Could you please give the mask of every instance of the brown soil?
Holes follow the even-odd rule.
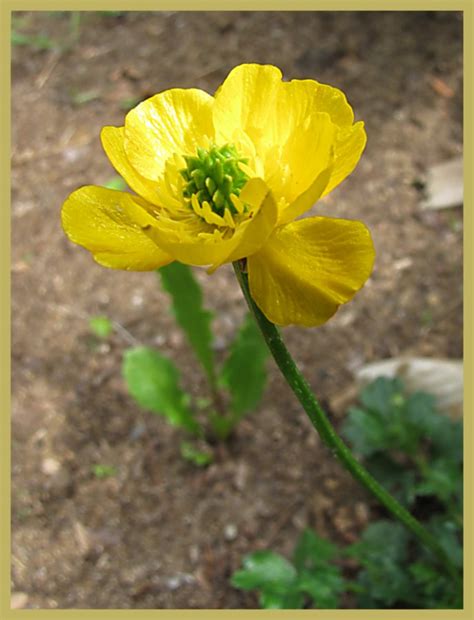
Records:
[[[217,461],[207,469],[195,468],[178,457],[180,432],[138,407],[127,394],[120,373],[121,356],[133,341],[158,346],[181,367],[187,387],[197,395],[205,389],[198,366],[169,313],[169,299],[159,288],[155,275],[108,271],[95,264],[87,252],[71,244],[60,229],[59,212],[65,196],[80,185],[105,183],[115,175],[100,147],[99,134],[102,125],[122,123],[125,104],[170,87],[201,87],[212,93],[233,66],[249,60],[279,65],[287,78],[312,77],[342,88],[366,127],[370,142],[356,172],[317,207],[318,213],[360,219],[371,228],[377,251],[376,267],[368,285],[324,327],[312,330],[285,328],[285,338],[308,379],[338,424],[342,416],[330,406],[352,382],[352,371],[364,363],[407,351],[435,357],[462,356],[462,211],[420,211],[417,183],[429,166],[462,152],[462,19],[459,13],[213,12],[130,13],[118,15],[84,14],[76,35],[67,13],[16,13],[16,30],[30,35],[47,34],[57,47],[45,51],[31,46],[13,46],[13,170],[12,174],[13,366],[13,492],[12,575],[15,607],[45,608],[256,608],[256,596],[235,590],[228,580],[246,552],[268,547],[289,555],[302,528],[309,525],[338,543],[352,542],[378,508],[350,479],[323,446],[273,364],[269,363],[269,387],[258,411],[241,423],[231,441],[217,452]],[[209,306],[216,311],[215,327],[222,356],[246,309],[230,269],[224,266],[212,278],[197,270]],[[90,335],[88,317],[104,313],[123,328],[102,344]],[[94,463],[116,466],[116,475],[100,479],[91,472]]]

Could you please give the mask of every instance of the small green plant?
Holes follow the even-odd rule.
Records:
[[[259,591],[262,608],[301,608],[311,603],[318,608],[336,608],[343,592],[353,593],[358,608],[380,608],[405,607],[434,609],[462,607],[462,425],[437,412],[433,396],[420,392],[407,396],[399,379],[378,378],[360,393],[360,407],[350,409],[343,433],[377,479],[414,510],[429,532],[434,535],[458,571],[458,580],[447,575],[431,553],[398,522],[381,519],[370,524],[361,535],[360,540],[344,549],[339,549],[309,530],[304,531],[297,545],[292,562],[271,551],[259,551],[244,558],[242,569],[234,573],[230,582],[237,588]],[[359,569],[355,579],[345,579],[335,562],[349,557],[358,562]]]
[[[111,465],[101,464],[94,464],[91,468],[92,472],[96,478],[100,479],[104,479],[113,476],[117,474],[117,468]]]
[[[101,339],[105,339],[109,337],[113,330],[113,325],[109,318],[100,314],[99,316],[94,316],[89,319],[89,329],[93,332],[95,336]]]
[[[419,392],[408,395],[404,393],[403,383],[398,379],[379,378],[364,389],[360,396],[361,406],[350,409],[341,433],[363,459],[368,469],[387,489],[408,506],[414,506],[417,498],[431,496],[443,504],[445,509],[454,520],[460,520],[462,509],[462,423],[451,419],[436,410],[434,397],[430,394]]]
[[[57,52],[66,51],[79,40],[81,19],[84,14],[78,11],[56,11],[49,14],[58,18],[60,16],[68,16],[69,20],[69,25],[67,34],[65,40],[59,40],[48,35],[42,32],[38,34],[28,34],[22,31],[27,24],[27,19],[24,17],[12,16],[11,44],[14,46],[23,46],[28,47],[36,51],[53,50]]]
[[[318,537],[312,530],[307,529],[302,534],[295,548],[292,562],[272,551],[261,550],[244,557],[242,569],[233,574],[231,582],[235,587],[246,590],[258,590],[260,606],[266,609],[280,609],[303,608],[310,599],[320,608],[338,608],[340,597],[346,586],[339,567],[332,562],[339,553],[337,547],[328,541]]]
[[[208,394],[192,398],[182,387],[179,371],[171,360],[156,349],[142,346],[127,350],[124,355],[123,374],[130,393],[141,406],[153,413],[165,416],[170,423],[185,430],[191,438],[180,445],[183,458],[203,467],[213,459],[209,448],[200,448],[190,440],[214,439],[225,440],[243,417],[256,408],[262,396],[266,380],[265,364],[267,357],[267,350],[257,326],[250,316],[246,317],[228,351],[227,357],[219,367],[216,362],[213,345],[212,313],[203,307],[202,291],[190,268],[182,263],[175,262],[158,270],[163,288],[170,295],[174,317],[186,336],[207,380]]]

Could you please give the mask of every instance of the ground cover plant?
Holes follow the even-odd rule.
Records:
[[[235,587],[247,590],[258,590],[261,608],[339,608],[343,592],[354,593],[358,608],[388,608],[449,609],[462,607],[462,580],[448,577],[430,553],[398,523],[385,517],[372,522],[363,532],[356,543],[341,549],[309,528],[298,539],[291,561],[270,550],[259,550],[243,558],[242,568],[233,574],[231,582]],[[401,380],[381,377],[367,386],[360,395],[360,407],[351,408],[342,432],[376,478],[418,513],[427,527],[437,538],[457,568],[462,570],[462,424],[437,411],[432,395],[420,392],[406,396]],[[357,562],[358,570],[355,578],[348,578],[336,562],[348,556]]]
[[[164,415],[172,425],[182,428],[192,437],[212,441],[226,439],[244,415],[256,408],[262,396],[266,379],[265,363],[268,353],[262,337],[250,315],[245,318],[229,348],[228,354],[221,367],[217,368],[213,348],[212,313],[202,307],[202,293],[199,285],[188,266],[175,262],[158,270],[162,285],[171,296],[174,316],[186,335],[207,379],[208,392],[192,401],[192,397],[183,390],[179,381],[179,371],[171,361],[157,350],[149,347],[134,347],[125,352],[123,367],[123,374],[130,392],[141,406],[157,414]],[[205,451],[198,449],[189,439],[181,442],[181,453],[184,458],[200,465],[209,464],[213,458],[209,445]]]

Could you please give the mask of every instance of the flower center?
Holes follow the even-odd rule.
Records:
[[[213,146],[208,150],[197,147],[197,156],[184,156],[187,167],[179,172],[186,182],[183,191],[183,197],[190,203],[193,195],[196,195],[200,205],[209,204],[213,212],[222,216],[227,208],[232,213],[238,213],[231,199],[232,195],[239,196],[241,189],[249,178],[247,174],[240,169],[239,162],[247,163],[247,159],[239,157],[234,145],[228,144],[221,147]]]

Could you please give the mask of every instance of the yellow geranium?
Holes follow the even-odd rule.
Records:
[[[275,324],[314,326],[325,322],[362,287],[372,270],[374,251],[369,231],[362,222],[322,217],[298,218],[354,170],[367,140],[362,121],[354,124],[353,112],[341,90],[308,79],[283,82],[280,70],[271,65],[244,64],[233,69],[214,96],[197,89],[170,89],[145,100],[127,114],[124,127],[104,127],[101,134],[103,147],[113,165],[137,195],[94,186],[85,186],[72,193],[64,203],[62,214],[63,227],[70,239],[91,251],[96,261],[106,267],[130,270],[152,270],[176,260],[189,265],[208,265],[210,273],[222,264],[246,258],[251,294],[263,313]]]

